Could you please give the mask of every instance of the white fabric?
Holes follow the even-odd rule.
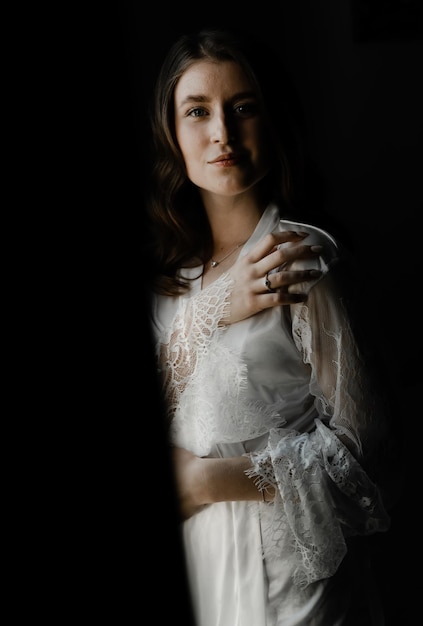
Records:
[[[276,206],[269,206],[240,255],[246,254],[265,234],[274,230],[304,230],[310,233],[305,243],[323,243],[326,253],[307,265],[322,269],[324,276],[313,284],[306,303],[266,310],[246,320],[227,326],[221,324],[230,306],[231,280],[226,273],[202,291],[200,278],[193,280],[190,295],[171,298],[157,295],[153,301],[153,317],[158,361],[169,411],[171,441],[201,456],[232,456],[248,454],[254,464],[249,474],[260,490],[267,481],[279,488],[274,504],[235,502],[218,503],[207,507],[183,524],[184,545],[191,591],[198,626],[334,626],[348,623],[344,619],[348,595],[338,571],[347,551],[346,537],[388,529],[389,520],[376,489],[359,462],[376,439],[377,413],[344,312],[342,301],[335,293],[330,271],[337,259],[337,244],[327,233],[307,225],[280,220]],[[184,270],[186,276],[198,276],[199,268]],[[295,262],[293,268],[306,265]]]

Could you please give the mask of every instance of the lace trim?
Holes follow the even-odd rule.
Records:
[[[165,399],[168,410],[170,440],[175,444],[184,447],[201,456],[209,454],[214,444],[237,442],[257,437],[267,432],[271,427],[282,423],[280,415],[274,408],[256,400],[252,401],[247,398],[247,368],[240,355],[222,341],[222,336],[227,327],[221,323],[229,311],[232,280],[225,273],[206,289],[192,297],[182,299],[173,321],[158,348],[157,354],[161,367]]]
[[[163,389],[170,420],[178,407],[180,399],[190,380],[196,373],[200,362],[218,329],[225,329],[218,324],[228,314],[231,280],[228,274],[224,274],[205,290],[193,297],[181,298],[174,319],[161,340],[157,343],[156,354],[159,365],[159,372],[162,376]]]
[[[247,454],[254,466],[245,473],[262,487],[267,483],[277,486],[278,493],[272,505],[264,507],[262,515],[263,541],[263,557],[267,559],[292,558],[295,563],[294,583],[303,588],[315,581],[332,576],[336,571],[347,551],[345,538],[357,534],[366,535],[389,528],[389,519],[382,504],[378,490],[356,460],[335,434],[320,421],[316,419],[316,430],[309,434],[301,434],[281,429],[272,429],[267,448],[261,452]]]

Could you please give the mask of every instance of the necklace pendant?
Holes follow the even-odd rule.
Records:
[[[236,250],[246,243],[246,241],[245,241],[238,244],[222,258],[218,260],[211,260],[210,263],[211,268],[214,268],[221,263],[231,256]]]

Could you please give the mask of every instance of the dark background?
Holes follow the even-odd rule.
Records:
[[[119,429],[119,459],[125,459],[119,476],[123,480],[126,467],[132,478],[114,493],[121,512],[117,528],[124,537],[122,547],[131,565],[115,549],[111,580],[125,607],[144,617],[147,606],[161,618],[189,624],[189,602],[186,595],[170,474],[160,475],[162,466],[168,472],[166,447],[162,435],[160,401],[152,370],[152,355],[141,275],[150,269],[138,246],[143,238],[141,189],[145,181],[145,159],[146,103],[162,58],[177,33],[210,24],[239,25],[265,33],[293,74],[305,116],[311,158],[324,184],[325,210],[346,233],[356,260],[363,320],[363,333],[383,371],[384,383],[395,408],[395,421],[398,432],[398,454],[394,463],[405,476],[404,487],[392,513],[392,530],[368,543],[386,613],[386,626],[412,624],[421,604],[411,572],[420,566],[416,547],[420,533],[417,470],[420,423],[417,358],[420,354],[420,241],[418,221],[423,207],[422,179],[423,151],[422,124],[423,97],[421,81],[423,67],[421,2],[342,1],[336,0],[268,0],[254,4],[220,2],[208,3],[153,3],[129,2],[98,16],[97,32],[100,36],[93,62],[94,84],[99,93],[98,114],[93,110],[93,124],[101,123],[97,150],[105,167],[96,167],[102,200],[116,207],[106,231],[114,234],[121,278],[114,278],[115,296],[132,313],[119,312],[123,340],[135,369],[128,368],[125,352],[124,383],[126,404],[134,400],[129,429]],[[146,456],[148,467],[125,458],[125,437],[130,433],[130,454]],[[141,413],[141,434],[137,429]],[[122,566],[122,578],[115,572]]]

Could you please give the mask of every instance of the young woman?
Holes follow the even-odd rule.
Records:
[[[380,448],[387,437],[387,422],[356,342],[337,278],[341,248],[331,235],[315,225],[295,221],[290,160],[294,149],[283,73],[274,67],[277,59],[248,36],[216,30],[181,36],[170,49],[159,73],[152,106],[153,168],[148,205],[151,224],[150,241],[156,272],[151,311],[158,366],[167,411],[190,592],[197,626],[366,626],[372,616],[355,553],[356,538],[388,529],[389,521],[376,480]]]

